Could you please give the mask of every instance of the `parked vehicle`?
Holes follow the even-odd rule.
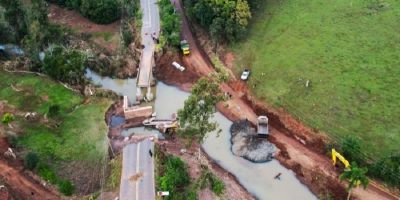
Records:
[[[185,67],[184,67],[176,62],[174,62],[176,61],[172,62],[172,65],[176,68],[181,71],[181,72],[185,70]]]
[[[181,47],[181,49],[184,55],[189,55],[190,53],[189,45],[187,41],[186,40],[182,40],[180,43]]]
[[[241,76],[241,80],[245,80],[243,81],[248,80],[250,74],[250,70],[246,69],[243,70],[245,71],[243,71]]]
[[[257,120],[257,133],[259,137],[267,137],[269,133],[268,126],[268,118],[265,116],[259,116]]]

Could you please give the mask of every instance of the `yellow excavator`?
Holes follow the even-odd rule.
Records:
[[[350,165],[348,160],[343,157],[345,156],[343,156],[334,149],[332,149],[332,157],[333,165],[336,165],[336,160],[337,158],[344,164],[345,168],[344,170],[350,170]],[[358,186],[362,183],[358,180],[356,183],[356,186]]]
[[[349,161],[344,158],[344,156],[343,156],[334,149],[332,149],[332,157],[333,165],[336,165],[336,160],[337,158],[344,164],[345,168],[349,168],[350,166]]]

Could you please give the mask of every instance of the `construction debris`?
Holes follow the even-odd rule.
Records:
[[[11,148],[7,148],[9,149],[5,152],[4,151],[4,156],[7,157],[13,157],[11,158],[16,159],[16,155],[15,154]]]
[[[276,152],[276,147],[265,138],[259,138],[255,130],[250,127],[250,123],[246,120],[239,120],[241,121],[234,122],[230,128],[231,134],[232,151],[235,155],[240,156],[250,161],[259,163],[262,162],[266,162],[272,160],[274,156],[275,150]]]

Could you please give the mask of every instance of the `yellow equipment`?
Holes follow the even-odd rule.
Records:
[[[350,166],[349,161],[347,160],[339,153],[334,149],[332,149],[332,157],[333,165],[336,165],[336,158],[337,158],[344,164],[345,168],[349,168]]]
[[[184,55],[189,55],[190,53],[189,43],[185,40],[183,40],[179,43],[181,44],[181,49]]]

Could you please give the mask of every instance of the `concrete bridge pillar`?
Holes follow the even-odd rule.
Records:
[[[148,86],[146,96],[147,101],[152,101],[154,98],[154,96],[151,91],[151,86]]]

